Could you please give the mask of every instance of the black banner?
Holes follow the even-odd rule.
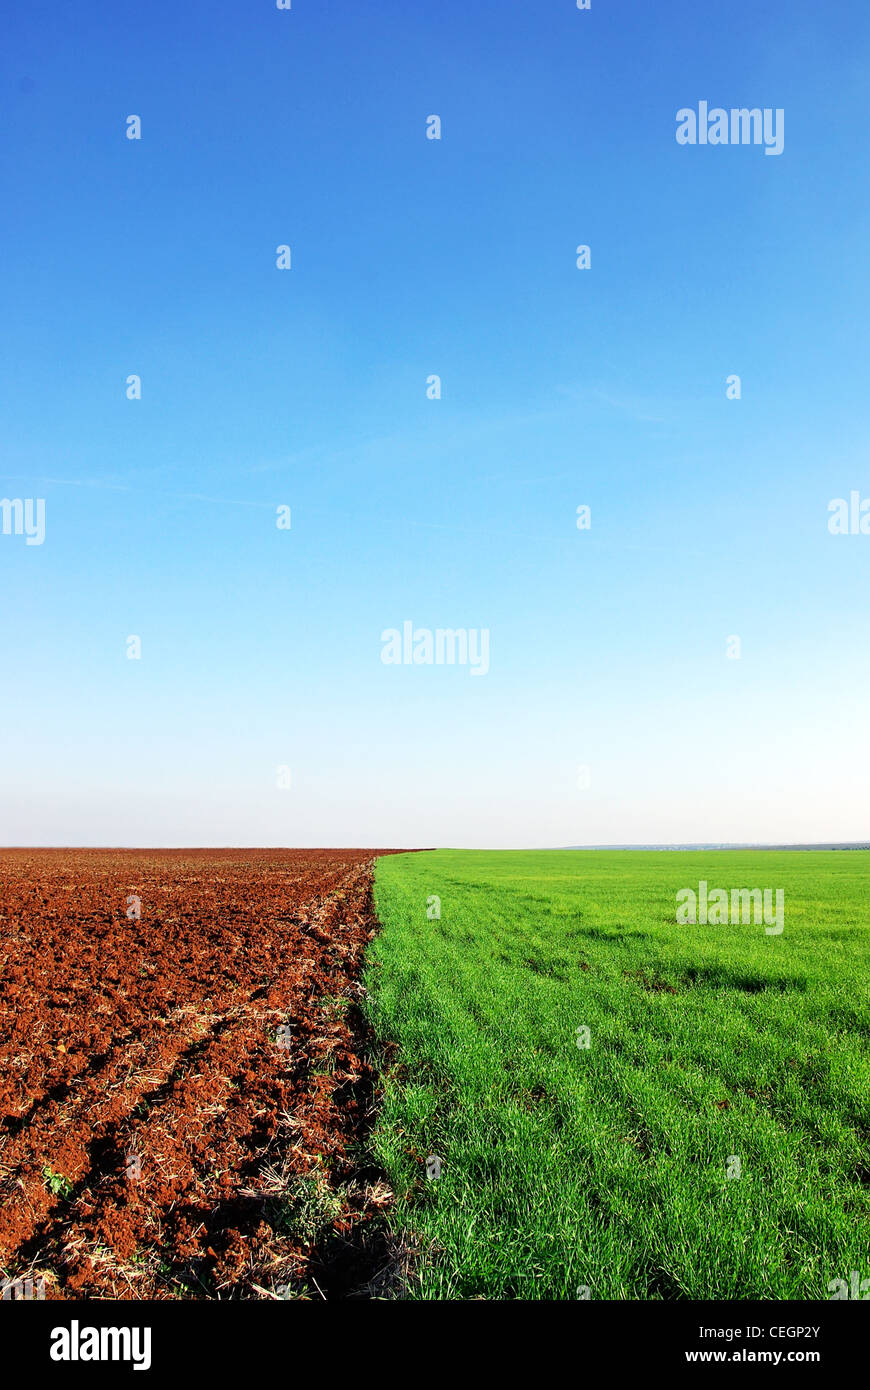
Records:
[[[400,1327],[427,1336],[425,1363],[427,1379],[439,1364],[456,1369],[459,1350],[451,1315],[433,1314],[431,1305],[387,1304],[371,1307],[360,1324],[360,1310],[336,1314],[335,1309],[304,1301],[103,1303],[42,1302],[38,1300],[5,1300],[0,1313],[0,1331],[6,1359],[54,1379],[93,1378],[101,1373],[162,1376],[175,1372],[215,1375],[222,1381],[237,1374],[287,1376],[310,1338],[310,1352],[336,1366],[346,1360],[371,1365],[379,1337]],[[618,1374],[627,1371],[670,1374],[675,1368],[758,1365],[787,1370],[808,1365],[829,1376],[862,1364],[868,1329],[867,1310],[849,1298],[817,1303],[597,1303],[580,1300],[575,1307],[510,1304],[511,1329],[497,1343],[475,1340],[481,1354],[495,1358],[519,1337],[540,1336],[539,1316],[564,1340],[560,1354],[577,1360],[578,1373],[589,1357]],[[463,1331],[479,1338],[490,1325],[491,1310],[474,1301],[461,1316]],[[336,1340],[345,1329],[354,1335],[354,1343]]]

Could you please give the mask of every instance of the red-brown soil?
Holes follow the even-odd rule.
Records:
[[[46,1298],[131,1298],[321,1296],[324,1239],[351,1247],[354,1232],[391,1199],[387,1189],[361,1167],[357,1142],[367,1126],[372,1090],[359,1005],[362,955],[375,929],[370,897],[373,851],[243,851],[16,850],[0,852],[0,1272],[5,1279],[43,1276]]]

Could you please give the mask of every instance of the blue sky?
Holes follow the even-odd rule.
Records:
[[[0,497],[46,499],[44,544],[0,534],[2,772],[0,842],[12,844],[479,845],[858,839],[870,835],[867,758],[869,536],[831,536],[828,501],[870,491],[866,132],[870,15],[863,4],[594,1],[588,13],[569,2],[296,0],[288,13],[265,1],[20,7],[5,19],[0,150],[3,205]],[[784,109],[785,149],[677,145],[675,112],[699,103]],[[381,634],[409,619],[419,628],[488,629],[491,667],[383,665]],[[728,374],[741,375],[742,399],[725,399]],[[128,114],[142,118],[142,140],[125,138]],[[280,244],[292,246],[292,270],[275,268]],[[591,270],[575,268],[578,244],[591,246]],[[592,529],[577,531],[579,504],[592,507]],[[442,118],[441,141],[425,138],[430,114]],[[141,376],[142,400],[126,399],[129,375]],[[442,399],[426,398],[430,374],[442,377]],[[292,507],[291,530],[275,526],[280,504]],[[741,637],[740,660],[725,656],[730,635]]]

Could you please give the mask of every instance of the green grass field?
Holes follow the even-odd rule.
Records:
[[[830,1280],[870,1276],[870,1165],[869,852],[486,852],[440,851],[382,858],[377,865],[376,902],[383,930],[373,946],[368,973],[372,1020],[384,1047],[386,1096],[373,1143],[398,1195],[393,1220],[425,1250],[411,1293],[424,1298],[827,1299]],[[770,936],[761,925],[677,926],[676,893],[704,879],[713,887],[784,888],[784,931]],[[441,1178],[426,1180],[426,1156],[443,1159]],[[440,897],[440,920],[426,916],[431,895]],[[581,1027],[590,1029],[588,1048],[577,1045]]]

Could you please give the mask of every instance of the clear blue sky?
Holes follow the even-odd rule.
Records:
[[[20,5],[4,17],[0,146],[3,202],[0,497],[46,499],[45,543],[0,534],[2,842],[22,844],[322,844],[523,846],[618,842],[856,839],[870,835],[867,744],[870,536],[830,536],[827,502],[870,489],[867,114],[870,14],[865,3],[594,0],[588,13],[569,0],[298,0],[284,13],[268,0],[152,0],[145,4]],[[784,109],[785,150],[677,145],[675,112],[699,103]],[[383,665],[381,633],[403,624],[490,630],[491,670],[475,679],[467,667]],[[725,399],[728,374],[742,376],[742,400]],[[576,530],[577,505],[592,506],[592,530]],[[592,269],[575,268],[577,244],[592,246]],[[292,246],[292,270],[276,269],[276,247]],[[142,140],[125,138],[127,115],[141,116]],[[126,399],[126,378],[141,375],[142,400]],[[292,530],[276,529],[278,505],[292,507]],[[425,138],[429,114],[443,120],[441,141]],[[443,378],[442,400],[426,399],[429,375]],[[730,635],[742,638],[741,660],[725,657]],[[125,655],[131,634],[142,638],[141,661]]]

